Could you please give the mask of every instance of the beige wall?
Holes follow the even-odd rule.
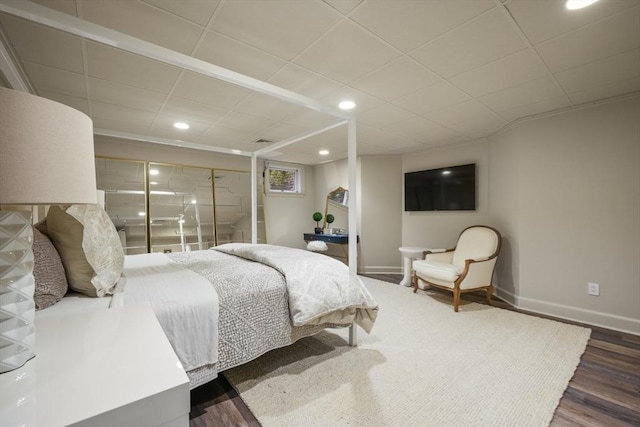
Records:
[[[401,156],[362,156],[360,160],[361,209],[359,271],[365,273],[401,273],[401,256],[398,249],[402,244],[402,162]]]
[[[504,268],[499,272],[500,292],[523,308],[598,325],[640,333],[640,99],[636,98],[601,105],[521,123],[491,139],[492,192],[497,194],[492,200],[492,210],[510,238],[515,276]],[[599,283],[601,295],[597,297],[587,295],[587,282]]]
[[[491,226],[495,225],[489,209],[489,193],[488,189],[489,181],[489,145],[485,140],[474,143],[430,150],[403,156],[402,165],[402,172],[410,172],[472,163],[476,163],[476,211],[442,212],[404,212],[404,205],[399,208],[402,212],[402,246],[408,246],[432,248],[448,248],[454,246],[461,231],[470,225],[481,224]]]

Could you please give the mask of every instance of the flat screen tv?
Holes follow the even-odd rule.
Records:
[[[467,211],[476,209],[475,163],[457,166],[405,173],[404,178],[404,191],[405,211]]]

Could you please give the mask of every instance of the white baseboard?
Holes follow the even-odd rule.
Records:
[[[403,274],[402,267],[390,266],[364,266],[359,269],[358,273],[367,274]]]
[[[500,297],[515,307],[522,310],[586,324],[627,333],[640,336],[640,319],[636,319],[569,306],[518,296],[512,293],[502,289],[496,288],[495,294]]]

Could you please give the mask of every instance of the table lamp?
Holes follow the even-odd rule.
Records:
[[[35,316],[33,263],[31,211],[6,211],[7,205],[36,205],[96,203],[96,183],[92,120],[85,114],[62,104],[40,97],[10,89],[0,87],[0,374],[19,368],[34,356],[35,334],[34,320]]]

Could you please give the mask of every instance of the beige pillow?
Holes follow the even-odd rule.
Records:
[[[86,205],[72,205],[64,211],[55,205],[51,207],[47,216],[47,226],[50,238],[58,251],[63,262],[70,289],[86,295],[101,297],[111,293],[123,271],[124,255],[116,229],[104,209],[98,205],[88,204]]]
[[[63,265],[60,257],[56,249],[48,237],[43,234],[34,226],[33,233],[33,247],[34,261],[33,274],[35,281],[34,299],[37,310],[43,309],[57,303],[66,293],[68,289],[68,285]]]

